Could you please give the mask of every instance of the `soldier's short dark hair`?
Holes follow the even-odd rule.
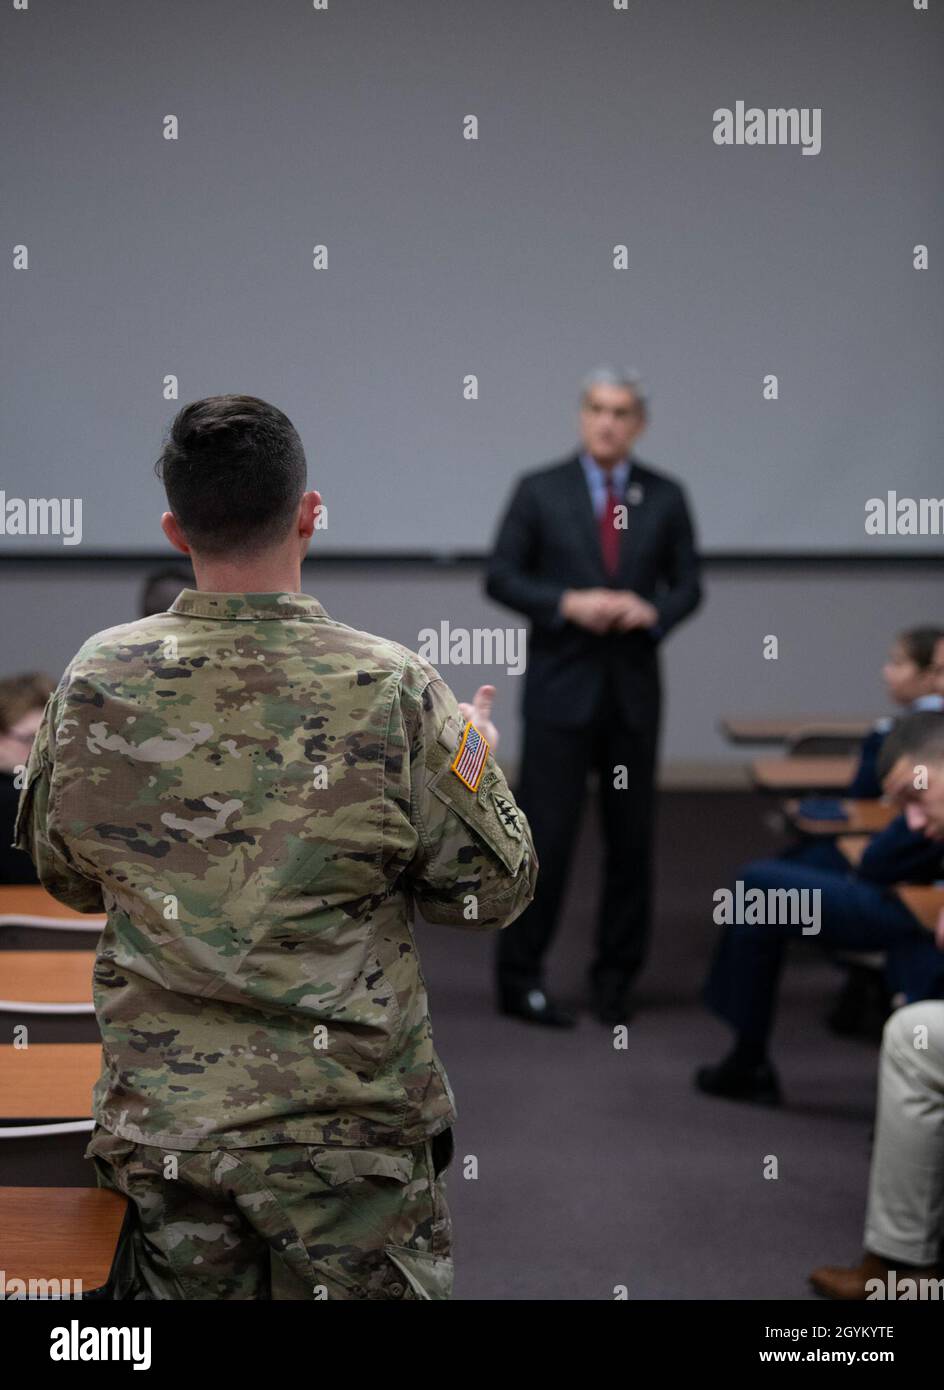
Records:
[[[880,779],[885,779],[902,756],[912,758],[917,762],[937,764],[944,761],[944,712],[927,710],[917,712],[900,720],[883,741],[877,761],[877,772]]]
[[[169,506],[188,542],[197,552],[218,556],[233,550],[249,552],[261,550],[285,537],[306,486],[306,461],[300,437],[288,417],[276,407],[250,395],[222,395],[195,401],[182,408],[173,421],[154,471],[165,485]]]

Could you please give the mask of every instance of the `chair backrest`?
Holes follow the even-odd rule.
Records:
[[[74,950],[62,951],[29,951],[5,950],[0,957],[0,987],[6,997],[0,999],[0,1012],[21,1015],[87,1015],[95,1012],[92,997],[92,976],[95,952]]]
[[[47,1137],[76,1133],[91,1132],[94,1128],[94,1119],[38,1124],[33,1125],[27,1124],[12,1126],[0,1126],[0,1140],[11,1140],[28,1138]]]
[[[92,1091],[101,1071],[102,1054],[101,1043],[31,1043],[25,1048],[10,1044],[0,1044],[0,1118],[11,1121],[45,1122],[87,1120],[92,1116]]]

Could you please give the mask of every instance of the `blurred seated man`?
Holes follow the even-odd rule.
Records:
[[[740,911],[724,928],[705,990],[706,1003],[735,1030],[735,1046],[719,1065],[699,1068],[694,1082],[700,1091],[720,1097],[776,1105],[781,1099],[779,1080],[767,1053],[785,947],[790,938],[846,950],[887,952],[886,978],[889,989],[907,1002],[944,995],[944,956],[927,931],[891,890],[896,883],[930,883],[944,876],[944,834],[928,831],[911,808],[872,840],[858,867],[843,874],[779,860],[761,860],[748,865],[737,875],[741,886],[733,900],[739,904],[760,903],[773,908],[761,916],[758,909]],[[901,757],[919,737],[926,744],[939,736],[944,760],[944,712],[928,711],[908,716],[887,737],[877,764],[886,792],[895,792]],[[816,921],[803,919],[796,906],[813,902]]]
[[[818,1293],[835,1299],[862,1300],[871,1297],[928,1297],[920,1281],[940,1277],[941,1242],[944,1235],[944,1001],[922,1001],[897,1010],[886,1023],[879,1067],[878,1108],[864,1234],[864,1254],[859,1264],[852,1267],[824,1266],[814,1271],[809,1280]],[[940,949],[944,952],[944,932],[939,928],[937,938]],[[906,1280],[916,1280],[914,1292],[902,1283]]]
[[[894,641],[882,669],[882,677],[890,703],[898,706],[902,714],[944,709],[944,630],[928,625],[901,631]],[[827,1016],[828,1027],[838,1035],[877,1038],[890,1011],[890,1001],[881,972],[867,964],[845,961],[845,979]],[[878,799],[882,791],[876,765],[884,740],[895,725],[897,716],[886,716],[878,720],[861,742],[856,770],[842,797],[858,800]],[[848,865],[833,836],[799,832],[796,841],[779,856],[793,863],[802,863],[845,874]]]
[[[38,883],[38,879],[30,857],[12,845],[16,812],[22,783],[22,776],[35,735],[41,723],[46,702],[54,687],[53,681],[43,673],[33,672],[0,679],[0,883],[10,885]]]
[[[864,1255],[858,1267],[824,1266],[811,1274],[811,1283],[819,1293],[839,1300],[886,1296],[941,1297],[941,1289],[922,1288],[921,1280],[940,1276],[941,1241],[944,1236],[944,1002],[924,1000],[897,1011],[886,1024],[879,1070],[878,1110],[864,1234]],[[883,757],[886,790],[904,809],[909,826],[939,844],[944,842],[944,715],[913,718],[890,738],[888,752]],[[936,947],[944,954],[944,912],[940,913],[935,934]]]

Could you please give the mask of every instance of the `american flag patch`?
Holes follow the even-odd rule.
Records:
[[[458,751],[451,765],[451,769],[470,790],[475,791],[479,783],[489,750],[489,744],[470,721],[465,727]]]

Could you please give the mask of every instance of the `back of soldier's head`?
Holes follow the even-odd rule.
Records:
[[[275,546],[289,533],[306,485],[306,463],[302,443],[292,423],[282,411],[256,397],[241,395],[222,395],[195,401],[182,408],[174,419],[155,470],[165,485],[169,506],[190,546],[197,554],[219,557],[234,552],[243,556]]]

